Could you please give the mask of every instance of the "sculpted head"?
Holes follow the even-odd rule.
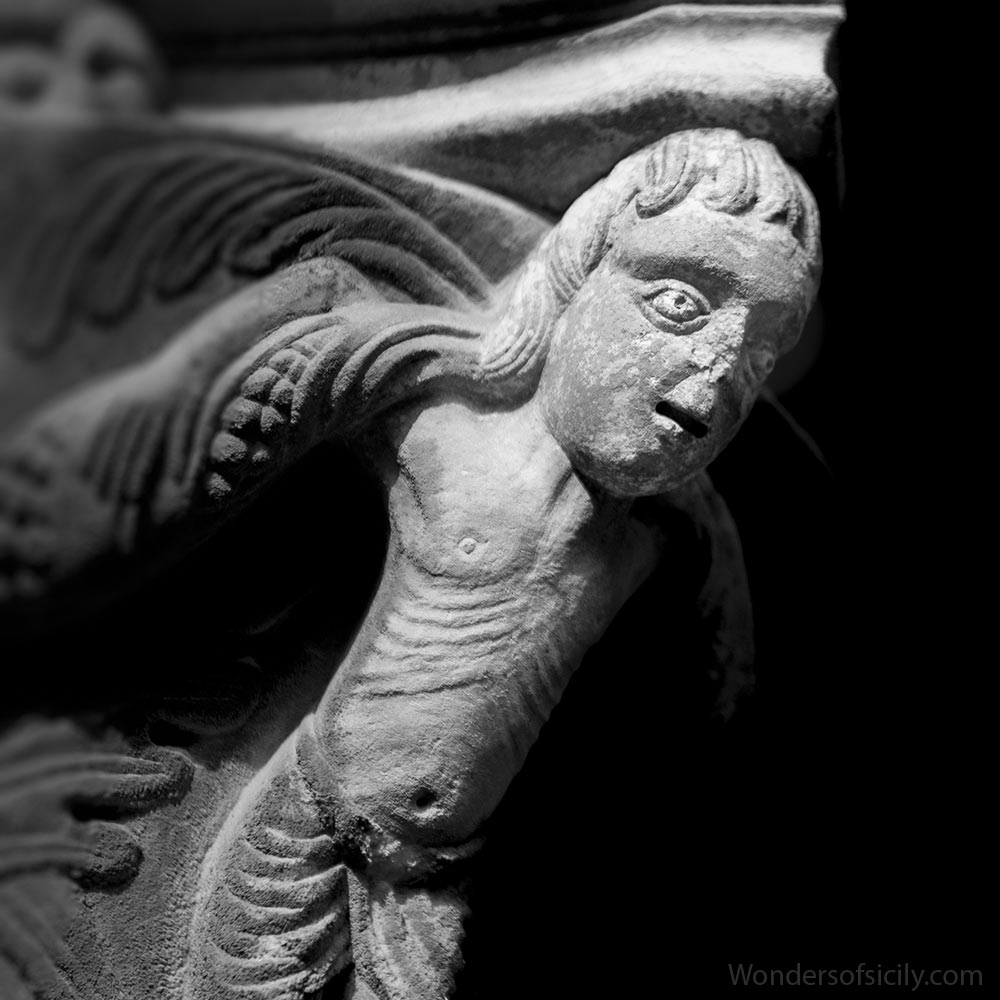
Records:
[[[531,379],[546,422],[580,473],[615,495],[634,496],[663,492],[704,468],[735,435],[777,357],[796,343],[815,294],[820,266],[817,211],[810,191],[770,144],[723,129],[676,133],[621,162],[607,178],[579,198],[528,265],[504,321],[486,346],[484,369],[489,377]]]

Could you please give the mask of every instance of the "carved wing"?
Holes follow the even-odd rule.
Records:
[[[26,151],[14,171],[26,196],[0,198],[5,231],[22,233],[0,260],[4,414],[9,427],[0,442],[0,604],[19,613],[45,606],[49,620],[62,595],[84,588],[102,593],[190,547],[253,495],[262,483],[321,439],[352,432],[360,418],[392,403],[405,382],[409,391],[470,366],[499,284],[548,227],[542,220],[482,191],[306,149],[145,125],[14,129],[10,148]],[[33,176],[31,150],[60,169]],[[68,380],[84,365],[96,374],[82,386]]]
[[[699,485],[701,517],[697,521],[709,559],[709,570],[699,594],[699,608],[711,636],[712,665],[710,677],[718,690],[716,710],[723,718],[729,718],[735,709],[738,698],[752,687],[754,655],[753,620],[750,592],[738,530],[725,503],[706,474]]]
[[[728,719],[735,709],[738,699],[752,687],[754,655],[753,618],[750,591],[738,530],[725,502],[706,473],[702,473],[675,493],[658,498],[662,517],[673,523],[666,525],[668,536],[674,536],[676,527],[689,536],[692,532],[696,550],[692,561],[701,568],[701,581],[697,597],[697,611],[709,644],[709,678],[715,693],[715,712],[724,719]]]

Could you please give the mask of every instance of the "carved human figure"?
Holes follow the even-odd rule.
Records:
[[[458,383],[394,408],[366,436],[388,498],[391,539],[382,581],[365,623],[316,710],[280,750],[234,811],[205,870],[207,902],[195,925],[207,962],[193,965],[192,994],[242,981],[243,969],[270,963],[276,975],[296,967],[261,937],[246,947],[257,912],[244,879],[277,878],[287,861],[271,860],[307,843],[323,857],[316,872],[346,863],[346,885],[325,887],[333,903],[324,932],[350,927],[362,995],[427,998],[447,993],[457,955],[463,903],[447,886],[447,869],[468,855],[584,653],[653,566],[667,540],[635,514],[634,497],[665,494],[694,509],[707,502],[697,476],[735,433],[778,353],[796,340],[809,306],[816,264],[815,219],[808,194],[767,145],[704,131],[674,137],[625,161],[605,183],[583,197],[528,264],[505,316],[486,337],[481,368],[487,385],[535,385],[495,400]],[[311,973],[333,970],[346,959],[346,943],[329,950]]]
[[[87,441],[114,439],[127,414],[141,414],[141,429],[90,461],[111,497],[122,496],[171,527],[252,498],[265,471],[326,437],[347,438],[370,463],[384,490],[391,537],[379,586],[359,631],[322,697],[240,795],[204,861],[181,994],[191,1000],[306,997],[353,964],[349,996],[423,1000],[449,995],[460,959],[466,861],[582,657],[661,558],[671,557],[666,511],[679,511],[707,534],[715,561],[703,593],[717,617],[721,654],[740,662],[749,644],[749,612],[736,532],[703,470],[737,432],[777,356],[795,343],[811,304],[820,271],[817,214],[810,192],[770,145],[722,129],[680,132],[632,155],[578,200],[514,273],[473,306],[456,294],[394,293],[336,242],[286,271],[281,284],[240,293],[138,369],[45,412],[46,433],[87,454]],[[176,387],[186,372],[223,369],[226,376],[191,394],[198,406],[178,406]],[[121,545],[121,528],[94,529],[92,518],[78,552]]]

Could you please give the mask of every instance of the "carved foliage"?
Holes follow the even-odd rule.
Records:
[[[64,163],[64,170],[39,183],[29,203],[0,205],[24,234],[5,251],[2,306],[14,343],[29,354],[44,355],[66,340],[81,322],[128,332],[126,321],[147,296],[167,301],[190,294],[221,268],[238,283],[270,273],[291,261],[334,256],[353,264],[396,295],[427,304],[485,303],[492,295],[491,281],[510,270],[525,236],[507,234],[506,245],[484,246],[481,233],[469,232],[461,205],[436,205],[429,183],[346,157],[302,148],[165,128],[146,123],[125,128],[108,125],[90,131],[68,124],[52,133],[38,127],[10,127],[11,145],[29,160],[20,167],[29,176],[36,157],[46,155]],[[193,300],[188,316],[204,308],[204,300]],[[500,237],[503,219],[492,222]]]
[[[0,983],[12,1000],[35,996],[34,989],[51,990],[53,996],[80,997],[67,969],[68,955],[63,936],[75,909],[75,896],[67,879],[88,890],[105,890],[126,883],[136,875],[143,849],[126,824],[126,819],[180,798],[188,788],[192,772],[190,761],[182,753],[150,745],[138,757],[127,751],[96,749],[92,740],[72,723],[35,721],[25,724],[0,743]]]

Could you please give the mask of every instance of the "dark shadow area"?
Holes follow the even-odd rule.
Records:
[[[850,604],[838,581],[837,503],[831,474],[773,407],[760,403],[737,440],[712,469],[741,531],[754,602],[757,636],[757,689],[727,725],[713,719],[706,668],[711,656],[695,607],[697,581],[679,565],[661,568],[636,594],[584,661],[496,818],[476,886],[461,999],[645,996],[651,985],[684,994],[726,984],[726,962],[802,959],[843,932],[841,903],[858,875],[859,819],[851,806],[852,746],[843,724],[849,707],[838,637]],[[859,910],[863,886],[853,885]]]
[[[366,14],[363,7],[301,0],[280,5],[263,2],[218,5],[208,12],[203,4],[134,0],[128,4],[161,42],[170,64],[179,66],[193,62],[277,62],[312,58],[383,56],[454,51],[536,40],[547,35],[595,27],[657,7],[655,0],[578,0],[573,5],[560,0],[521,0],[517,2],[458,4],[450,3],[380,4]]]
[[[754,602],[757,687],[727,724],[711,718],[710,650],[694,604],[698,582],[679,559],[648,580],[589,653],[495,817],[472,880],[472,911],[458,1000],[684,997],[727,989],[736,962],[764,968],[983,967],[986,954],[986,750],[968,706],[983,701],[988,662],[969,649],[968,634],[989,632],[990,619],[971,610],[969,598],[993,566],[983,555],[977,577],[931,566],[929,535],[944,534],[950,547],[978,551],[980,542],[964,498],[981,490],[982,460],[969,467],[958,450],[954,425],[932,433],[913,398],[945,374],[947,356],[927,348],[918,323],[897,314],[896,299],[917,300],[931,274],[888,270],[904,237],[880,212],[888,201],[927,208],[880,163],[878,205],[848,212],[848,197],[871,162],[864,125],[875,116],[867,82],[859,77],[853,3],[829,65],[842,93],[841,115],[825,156],[802,169],[821,206],[825,255],[824,281],[810,330],[808,363],[780,380],[780,403],[809,436],[803,438],[776,407],[762,402],[711,472],[740,529]],[[176,567],[106,612],[0,653],[6,679],[0,726],[31,712],[113,717],[148,731],[153,744],[187,747],[196,737],[153,709],[223,668],[239,701],[241,680],[266,689],[314,636],[332,649],[349,638],[367,606],[381,566],[387,528],[378,489],[350,457],[332,446],[315,450],[248,510]],[[957,514],[937,505],[944,492],[961,496]],[[102,818],[100,807],[77,808],[76,819]],[[923,394],[923,413],[946,407]],[[324,992],[339,997],[347,971]]]
[[[164,697],[174,699],[197,690],[206,677],[226,672],[267,685],[280,674],[288,657],[298,657],[310,636],[331,643],[350,638],[372,594],[384,557],[387,527],[379,489],[358,462],[334,446],[317,448],[248,508],[184,560],[121,602],[80,622],[48,630],[0,650],[5,666],[18,683],[6,689],[1,722],[29,712],[107,713],[119,706],[151,706]],[[167,742],[178,742],[177,734],[163,731]]]
[[[731,967],[841,969],[986,969],[992,950],[985,931],[987,759],[983,730],[971,707],[982,697],[983,657],[973,635],[987,626],[968,606],[972,577],[944,575],[935,554],[941,534],[958,546],[966,495],[964,479],[949,507],[942,503],[951,487],[925,478],[939,462],[959,474],[960,446],[943,428],[915,428],[913,394],[933,368],[929,318],[910,294],[915,274],[899,251],[908,230],[894,226],[920,199],[920,165],[888,150],[904,137],[881,136],[887,116],[872,79],[887,67],[855,33],[853,3],[833,63],[843,101],[829,159],[804,170],[823,212],[825,267],[820,302],[824,335],[811,367],[779,399],[824,455],[822,463],[771,407],[760,406],[711,471],[740,528],[755,602],[757,689],[725,727],[711,722],[696,665],[702,653],[696,624],[660,573],[638,592],[585,660],[498,814],[478,878],[460,1000],[698,996],[732,988]]]

